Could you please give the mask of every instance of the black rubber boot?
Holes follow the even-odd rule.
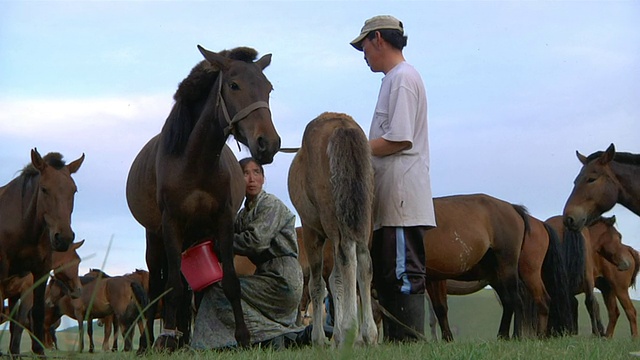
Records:
[[[399,324],[397,324],[392,320],[387,320],[390,326],[384,328],[385,332],[385,339],[396,342],[407,341],[416,341],[424,339],[425,313],[425,298],[424,294],[417,294],[413,295],[403,294],[394,294],[394,303],[387,308],[400,322],[413,330],[412,331]],[[389,331],[388,336],[386,331]]]

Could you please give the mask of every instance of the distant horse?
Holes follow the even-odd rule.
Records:
[[[280,146],[280,139],[273,125],[268,103],[272,85],[262,72],[271,62],[270,54],[254,62],[257,52],[253,49],[241,48],[215,53],[198,46],[206,61],[200,62],[180,84],[174,96],[175,103],[160,133],[149,141],[134,160],[128,176],[126,193],[129,207],[136,220],[146,228],[146,261],[150,273],[149,296],[153,302],[166,290],[170,290],[164,299],[164,327],[154,346],[158,348],[171,350],[190,342],[191,293],[180,272],[182,251],[209,238],[215,239],[215,250],[223,265],[222,287],[232,306],[236,326],[235,337],[240,346],[249,346],[250,334],[245,323],[240,300],[240,286],[233,265],[233,222],[244,195],[245,187],[242,172],[236,158],[224,142],[232,133],[236,140],[248,146],[253,157],[261,164],[271,163]],[[147,317],[149,337],[153,342],[153,320],[157,304],[152,302]],[[142,344],[141,349],[147,348],[147,344]]]
[[[362,309],[362,321],[356,342],[370,344],[377,343],[377,331],[372,314],[371,293],[372,267],[368,244],[370,239],[372,222],[373,178],[370,149],[366,136],[358,124],[349,115],[325,112],[310,122],[305,128],[301,145],[289,169],[288,186],[290,198],[300,217],[303,229],[303,241],[310,268],[309,290],[314,309],[321,309],[325,296],[325,282],[322,276],[323,268],[323,247],[326,240],[330,240],[333,246],[334,266],[329,279],[335,306],[335,323],[333,337],[336,346],[343,346],[349,330],[358,330],[358,314],[356,286],[360,289]],[[325,345],[326,339],[322,326],[313,326],[312,340],[315,345]],[[313,324],[322,324],[322,311],[314,311]]]
[[[142,325],[141,311],[148,305],[148,299],[141,284],[121,276],[112,277],[100,271],[93,270],[81,277],[83,284],[82,296],[78,299],[71,299],[65,292],[59,281],[52,279],[47,288],[47,299],[49,306],[45,324],[47,328],[57,321],[60,315],[66,315],[77,320],[79,335],[79,352],[84,351],[84,330],[83,323],[87,320],[87,330],[89,337],[89,352],[94,352],[93,331],[92,323],[93,319],[114,315],[114,321],[118,326],[123,335],[138,322]],[[125,338],[124,350],[129,352],[132,348],[132,339],[133,333],[131,330]],[[144,327],[141,331],[141,343],[144,336]]]
[[[519,213],[511,204],[485,194],[461,195],[435,198],[434,203],[437,227],[425,232],[424,240],[426,255],[427,289],[442,332],[442,339],[448,341],[454,340],[448,322],[447,289],[445,280],[450,279],[468,281],[487,280],[497,293],[503,306],[503,312],[498,333],[499,338],[508,338],[511,320],[515,312],[523,310],[518,301],[518,265],[525,232],[524,214]]]
[[[628,287],[635,286],[635,282],[640,266],[640,258],[637,251],[621,243],[621,234],[614,228],[615,216],[609,218],[601,217],[595,221],[589,226],[590,242],[593,250],[595,285],[601,292],[606,305],[609,319],[605,334],[608,338],[613,336],[619,314],[616,299],[621,303],[629,322],[632,337],[638,338],[638,333],[636,315],[636,310],[629,296]]]
[[[43,158],[34,148],[31,152],[31,163],[24,168],[19,176],[0,189],[0,257],[2,265],[0,272],[0,281],[14,275],[22,276],[27,273],[32,273],[35,281],[47,277],[52,268],[51,257],[52,251],[65,251],[73,241],[74,234],[71,228],[71,216],[77,187],[71,176],[78,170],[84,159],[84,154],[78,159],[66,165],[60,153],[49,153]],[[35,354],[44,355],[44,350],[41,342],[44,338],[44,296],[46,284],[42,282],[33,290],[32,329],[35,336],[32,340],[32,350]],[[20,351],[19,344],[21,327],[15,333],[16,340],[10,347],[10,352],[17,355]],[[12,297],[9,302],[12,308],[17,302],[19,297]]]
[[[594,270],[594,256],[598,253],[621,270],[627,270],[633,263],[633,259],[619,243],[611,242],[591,242],[589,228],[584,228],[579,232],[570,230],[564,226],[562,215],[550,217],[545,222],[555,229],[562,240],[570,279],[570,288],[574,295],[585,293],[585,305],[591,321],[591,331],[594,335],[601,336],[605,335],[600,316],[600,308],[593,292],[595,285]],[[575,322],[571,330],[572,333],[577,333],[577,311],[574,309]]]
[[[563,213],[564,222],[569,229],[577,231],[618,203],[640,216],[640,155],[620,152],[615,152],[614,144],[610,144],[606,151],[595,152],[587,157],[576,151],[576,155],[583,165],[574,182],[574,187],[565,205]]]

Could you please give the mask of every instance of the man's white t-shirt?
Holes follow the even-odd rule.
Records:
[[[381,137],[387,140],[396,142],[407,141],[411,142],[411,147],[395,154],[382,157],[373,156],[373,165],[375,173],[374,230],[387,226],[399,227],[420,226],[436,226],[429,171],[429,152],[426,91],[420,75],[408,62],[402,62],[389,71],[383,78],[369,134],[370,140]]]

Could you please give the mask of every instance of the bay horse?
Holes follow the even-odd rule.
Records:
[[[447,290],[446,279],[467,281],[486,280],[498,294],[503,307],[503,312],[498,333],[498,338],[509,338],[509,329],[514,312],[522,311],[518,298],[518,265],[526,228],[524,217],[512,204],[485,194],[470,194],[434,198],[434,203],[437,227],[425,232],[424,241],[426,256],[427,290],[440,326],[443,340],[452,342],[453,336],[448,321]]]
[[[150,275],[149,293],[152,303],[147,312],[147,328],[149,340],[153,341],[153,320],[156,309],[155,301],[165,290],[169,291],[164,298],[163,329],[155,343],[154,348],[172,350],[190,342],[191,292],[181,274],[181,252],[209,238],[215,239],[215,250],[223,266],[222,287],[232,306],[236,328],[235,337],[240,346],[249,346],[250,334],[245,323],[240,300],[240,286],[234,269],[232,244],[234,219],[244,196],[245,188],[242,171],[234,155],[225,143],[231,133],[237,141],[249,147],[252,157],[262,164],[271,163],[280,146],[280,138],[273,125],[268,103],[272,85],[262,71],[271,63],[271,55],[266,55],[256,61],[257,53],[254,49],[242,47],[216,53],[197,46],[205,60],[196,65],[180,84],[174,96],[175,103],[161,131],[144,146],[133,162],[127,180],[126,193],[128,205],[134,217],[146,230],[146,261]],[[140,349],[148,347],[145,342]]]
[[[622,236],[614,226],[616,219],[612,217],[601,217],[589,225],[590,243],[594,249],[593,253],[595,285],[601,292],[608,312],[608,324],[606,329],[605,336],[610,338],[613,336],[617,320],[620,314],[616,300],[622,305],[630,325],[630,331],[633,338],[638,338],[636,311],[628,291],[629,287],[635,286],[635,282],[640,266],[640,258],[636,250],[622,243]]]
[[[336,347],[344,346],[348,330],[357,332],[356,343],[375,344],[377,340],[377,331],[372,314],[371,293],[372,267],[369,246],[372,224],[373,178],[370,149],[367,138],[360,126],[347,114],[325,112],[308,123],[303,134],[302,143],[291,164],[288,176],[289,196],[301,219],[304,246],[310,269],[309,291],[314,309],[322,309],[325,296],[325,282],[323,278],[323,246],[327,239],[333,244],[334,266],[329,279],[335,307],[335,323],[333,337]],[[314,326],[312,330],[312,341],[314,345],[323,345],[327,342],[322,326]],[[356,285],[360,292],[362,322],[359,328]],[[313,324],[322,324],[322,311],[314,311]]]
[[[564,207],[563,214],[564,223],[570,230],[579,230],[594,219],[612,208],[617,203],[622,205],[640,217],[640,154],[634,154],[622,152],[616,152],[613,142],[604,152],[598,151],[586,157],[576,151],[576,155],[583,165],[574,182],[574,187]]]
[[[31,163],[24,167],[19,176],[0,188],[0,255],[2,267],[0,271],[0,281],[14,275],[22,276],[27,273],[32,273],[37,285],[33,290],[32,327],[32,351],[38,355],[45,355],[42,343],[44,336],[44,296],[46,284],[39,279],[46,279],[52,268],[51,251],[65,251],[73,241],[75,236],[71,228],[71,214],[73,210],[74,198],[77,188],[71,175],[79,169],[84,159],[84,154],[78,159],[66,165],[61,154],[52,152],[42,157],[34,147],[31,151]],[[20,351],[19,346],[11,345],[10,352],[17,355]],[[18,296],[10,300],[11,307],[17,303]]]
[[[592,333],[597,336],[604,336],[605,332],[602,325],[598,301],[594,295],[595,279],[595,274],[594,256],[599,254],[620,269],[625,271],[633,263],[632,259],[621,246],[616,246],[611,242],[593,241],[588,227],[584,227],[579,231],[570,230],[565,224],[562,215],[558,215],[545,220],[558,234],[562,242],[568,271],[571,275],[569,287],[571,292],[576,295],[584,292],[585,296],[584,304],[589,314]],[[574,303],[574,325],[569,329],[571,333],[577,334],[577,311]],[[609,231],[615,228],[611,227]]]

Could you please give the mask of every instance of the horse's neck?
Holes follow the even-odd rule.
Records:
[[[621,186],[618,202],[637,215],[640,216],[640,165],[629,164],[612,162],[612,168]]]
[[[194,166],[207,168],[207,165],[217,164],[226,140],[226,136],[222,124],[220,106],[215,106],[216,101],[207,100],[206,104],[199,114],[198,119],[189,137],[185,150],[185,156],[189,161],[188,166]],[[213,94],[209,96],[217,96]]]
[[[38,242],[45,228],[44,216],[43,215],[38,208],[38,197],[40,196],[39,187],[39,174],[38,175],[28,180],[21,190],[21,226],[25,232],[25,239],[34,239],[34,242]]]

